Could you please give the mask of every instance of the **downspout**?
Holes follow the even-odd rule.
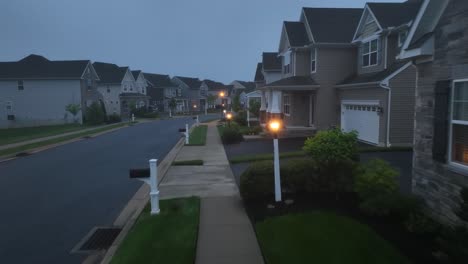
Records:
[[[391,108],[391,103],[392,91],[390,87],[389,88],[388,83],[381,82],[380,85],[380,87],[387,90],[388,92],[387,111],[387,116],[386,135],[386,147],[391,147],[390,138],[389,131],[390,133],[390,126]]]

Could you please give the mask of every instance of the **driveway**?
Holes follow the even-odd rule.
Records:
[[[140,124],[87,140],[82,140],[18,159],[0,163],[0,263],[81,263],[86,256],[80,255],[70,255],[70,250],[95,226],[110,226],[123,208],[142,183],[138,181],[129,179],[128,173],[129,169],[147,167],[149,158],[157,158],[161,161],[181,137],[178,131],[187,122],[192,123],[194,119],[188,118],[172,119]],[[202,116],[201,120],[212,118]]]
[[[405,193],[411,193],[412,169],[412,151],[405,151],[403,152],[373,152],[360,154],[361,162],[366,162],[372,159],[377,158],[382,159],[390,163],[390,165],[400,172],[400,179],[399,177],[401,191]],[[225,145],[225,150],[229,159],[238,155],[272,153],[273,149],[272,139],[267,140],[263,140],[245,141],[238,144],[229,145]],[[305,138],[285,138],[283,139],[279,139],[279,149],[280,153],[286,152],[297,151],[301,150],[304,144]],[[243,163],[239,164],[231,164],[231,168],[236,178],[237,183],[239,183],[239,176],[245,171],[249,165],[249,163]],[[281,163],[285,162],[284,158]]]

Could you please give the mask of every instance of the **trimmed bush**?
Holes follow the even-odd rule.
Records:
[[[368,200],[378,196],[382,196],[387,195],[394,194],[398,192],[398,187],[397,178],[400,174],[394,169],[385,161],[379,159],[375,159],[370,161],[362,167],[362,172],[356,176],[355,186],[355,190],[358,194],[362,200]]]
[[[226,127],[222,129],[221,138],[223,143],[226,144],[234,144],[243,141],[243,136],[238,127],[234,126],[230,126],[232,127]]]
[[[108,116],[107,119],[107,123],[111,124],[113,123],[117,123],[121,122],[121,117],[118,115],[116,114],[112,114]]]
[[[442,251],[447,254],[448,260],[444,263],[457,264],[464,264],[468,263],[468,247],[465,245],[468,245],[468,229],[465,227],[458,227],[454,228],[448,227],[443,230],[441,236],[437,239],[437,243]]]
[[[460,204],[460,207],[457,213],[458,216],[464,221],[468,222],[468,188],[463,188],[460,192],[460,194],[462,201]]]
[[[245,111],[239,111],[234,117],[234,121],[240,125],[241,126],[247,126],[247,115]]]
[[[274,167],[272,161],[262,161],[251,164],[244,173],[240,176],[240,193],[244,201],[248,201],[266,199],[272,198],[274,195]]]
[[[408,218],[405,222],[405,226],[408,231],[415,234],[422,235],[434,235],[438,233],[441,227],[441,225],[430,217],[425,214],[421,212],[417,212],[415,213],[411,213]]]
[[[92,125],[99,125],[104,123],[106,118],[106,116],[102,109],[101,105],[97,102],[93,102],[89,107],[87,107],[85,115],[86,119],[86,123]]]
[[[359,206],[361,210],[365,213],[369,215],[376,216],[384,216],[393,215],[405,221],[412,213],[418,213],[421,211],[422,205],[421,201],[415,197],[411,196],[407,196],[397,193],[392,194],[380,195],[364,200],[362,200]]]
[[[319,177],[317,173],[315,163],[309,158],[305,158],[301,159],[293,159],[289,160],[285,165],[281,167],[281,183],[285,190],[291,193],[320,192],[320,188]]]

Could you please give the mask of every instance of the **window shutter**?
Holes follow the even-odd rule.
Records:
[[[448,122],[450,99],[451,81],[449,80],[447,81],[440,81],[436,83],[435,92],[434,122],[433,147],[432,151],[434,161],[435,160],[443,163],[447,162],[447,152],[449,124]]]

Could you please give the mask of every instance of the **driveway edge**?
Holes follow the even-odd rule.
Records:
[[[105,254],[100,252],[89,256],[83,263],[89,264],[94,263],[109,264],[117,250],[145,207],[149,199],[149,187],[145,184],[143,184],[124,208],[114,222],[114,226],[122,227],[122,230]],[[185,137],[182,137],[166,156],[158,166],[158,176],[159,174],[158,183],[159,185],[165,177],[167,172],[171,166],[172,163],[184,145],[185,141]],[[99,255],[103,256],[102,260],[98,263]]]

